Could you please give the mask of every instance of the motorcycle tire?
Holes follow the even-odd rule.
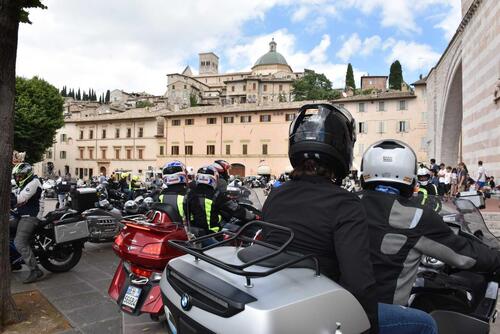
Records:
[[[39,261],[42,266],[47,270],[54,273],[59,273],[66,272],[70,270],[78,264],[81,258],[82,254],[82,247],[79,245],[74,245],[72,251],[68,254],[64,254],[68,256],[64,258],[55,259],[51,258],[45,254],[39,255]],[[64,261],[57,261],[62,259]],[[55,263],[52,261],[56,261]]]

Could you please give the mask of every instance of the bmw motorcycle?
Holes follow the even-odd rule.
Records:
[[[38,261],[45,269],[54,273],[65,272],[70,270],[77,265],[81,258],[84,245],[89,235],[88,228],[86,222],[79,219],[79,214],[73,210],[55,210],[46,215],[43,219],[39,221],[32,240],[32,249]],[[10,258],[12,270],[21,269],[21,265],[24,263],[21,256],[16,249],[14,245],[14,239],[20,217],[13,211],[11,211],[9,223],[10,225]]]
[[[335,282],[320,274],[318,262],[314,257],[286,251],[294,236],[293,230],[263,222],[250,222],[237,232],[223,231],[215,235],[219,242],[205,247],[199,247],[205,237],[187,241],[169,241],[170,245],[187,254],[169,262],[162,276],[160,283],[168,326],[170,333],[235,333],[241,333],[361,333],[371,328],[368,319],[359,302],[346,290]],[[428,311],[437,323],[441,334],[489,333],[491,322],[495,321],[498,284],[489,274],[467,272],[448,267],[435,260],[423,257],[418,278],[408,305]],[[458,233],[499,250],[499,242],[488,230],[479,212],[470,202],[455,201],[443,203],[441,214],[445,222]],[[244,232],[251,228],[275,229],[288,234],[288,240],[281,245],[269,244],[262,240],[249,238]]]

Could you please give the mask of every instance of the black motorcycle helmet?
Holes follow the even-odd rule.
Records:
[[[291,124],[289,132],[289,159],[294,168],[304,160],[309,159],[313,159],[326,166],[332,168],[336,179],[341,179],[348,175],[353,159],[353,149],[356,139],[355,126],[355,122],[351,115],[345,108],[328,104],[308,104],[301,107],[297,116]]]

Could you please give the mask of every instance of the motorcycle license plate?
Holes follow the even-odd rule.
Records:
[[[137,287],[131,286],[129,286],[122,302],[122,305],[127,306],[133,309],[134,310],[136,306],[140,296],[142,289]]]

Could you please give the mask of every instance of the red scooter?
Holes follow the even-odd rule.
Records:
[[[163,271],[169,260],[184,254],[168,245],[168,240],[187,240],[187,234],[181,218],[176,210],[171,205],[160,203],[155,203],[147,214],[128,217],[122,221],[125,226],[114,240],[113,249],[121,260],[115,273],[108,291],[109,296],[117,303],[124,312],[133,315],[139,315],[148,312],[153,320],[158,320],[164,311],[159,282]]]

